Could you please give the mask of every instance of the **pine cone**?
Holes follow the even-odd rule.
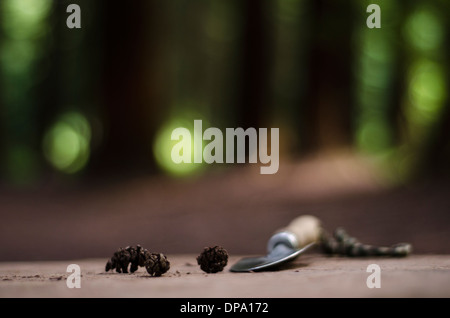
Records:
[[[111,270],[116,269],[116,272],[121,273],[128,273],[128,266],[130,263],[131,259],[131,255],[129,251],[127,249],[119,248],[114,254],[112,258],[108,261],[105,267],[106,272],[107,271]]]
[[[228,261],[228,254],[226,250],[218,246],[212,247],[206,247],[203,251],[197,258],[197,262],[200,267],[204,272],[209,273],[216,273],[222,271],[225,266],[227,265]]]
[[[170,269],[170,263],[165,255],[161,253],[147,253],[147,258],[144,264],[148,273],[152,276],[160,276],[166,272]]]

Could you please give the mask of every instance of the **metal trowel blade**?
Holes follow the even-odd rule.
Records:
[[[294,249],[284,244],[280,244],[276,245],[272,251],[268,255],[259,257],[252,257],[244,258],[239,261],[230,268],[230,271],[235,272],[239,272],[260,271],[273,269],[278,266],[286,262],[288,262],[294,259],[316,243],[311,243],[300,249]]]

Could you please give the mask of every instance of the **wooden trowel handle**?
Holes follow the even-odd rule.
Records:
[[[314,242],[317,242],[320,238],[322,228],[321,227],[321,223],[319,219],[313,216],[309,215],[303,215],[292,220],[289,224],[283,231],[289,232],[295,235],[298,243],[299,247],[301,247]]]
[[[319,241],[320,239],[322,229],[321,227],[321,223],[318,218],[310,215],[303,215],[296,218],[290,222],[288,226],[276,232],[270,239],[267,246],[268,252],[269,254],[278,244],[282,244],[291,248],[295,250],[300,249],[308,245]]]

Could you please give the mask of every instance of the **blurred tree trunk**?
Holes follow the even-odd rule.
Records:
[[[108,173],[113,170],[117,174],[140,172],[151,172],[154,168],[154,162],[152,154],[152,141],[161,114],[161,95],[158,89],[158,68],[154,63],[157,52],[158,32],[162,33],[160,29],[155,27],[159,20],[161,7],[154,1],[136,0],[126,4],[126,9],[122,5],[112,4],[105,2],[103,6],[104,44],[103,68],[104,72],[103,79],[104,83],[102,91],[103,97],[104,141],[94,161],[94,169]]]
[[[238,126],[246,128],[251,127],[259,128],[263,123],[264,115],[268,110],[268,95],[269,89],[272,37],[268,14],[271,10],[269,6],[269,1],[263,0],[247,0],[242,2],[242,56],[240,80],[241,86],[236,109]]]
[[[437,124],[433,133],[430,143],[427,148],[427,153],[423,161],[419,171],[422,176],[427,174],[431,177],[446,178],[450,177],[450,103],[447,101],[445,110],[443,113],[443,117],[439,124]]]
[[[350,145],[352,141],[352,74],[351,69],[352,53],[351,36],[353,28],[352,21],[352,5],[350,1],[313,0],[309,1],[312,23],[309,27],[310,31],[310,46],[308,91],[306,101],[302,108],[303,116],[301,124],[302,128],[302,151],[313,151],[324,148],[331,148]]]

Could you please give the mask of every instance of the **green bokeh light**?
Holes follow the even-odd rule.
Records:
[[[53,1],[51,0],[2,0],[2,9],[3,13],[2,18],[2,22],[5,34],[10,38],[17,40],[32,39],[38,37],[47,31],[47,26],[41,22],[47,17],[47,16],[52,7]]]
[[[413,106],[420,116],[425,116],[430,119],[434,118],[439,112],[442,106],[442,102],[446,97],[446,87],[444,70],[439,64],[426,59],[422,59],[415,63],[415,64],[412,68],[410,83],[410,97],[413,102]]]
[[[378,156],[382,155],[392,147],[393,139],[393,132],[387,120],[391,105],[390,100],[392,88],[393,68],[396,59],[394,42],[391,36],[393,29],[392,27],[385,27],[375,32],[364,26],[355,32],[354,40],[358,53],[355,65],[356,91],[355,99],[357,103],[357,109],[355,119],[356,128],[355,135],[356,142],[358,149],[373,156]],[[385,12],[387,15],[393,12]]]
[[[436,12],[428,8],[419,8],[410,16],[407,22],[405,31],[407,39],[416,49],[424,51],[435,50],[441,48],[444,38],[444,29],[439,17],[438,17]]]
[[[84,168],[89,158],[90,150],[91,129],[88,120],[81,114],[76,112],[72,112],[62,115],[45,135],[43,143],[44,150],[44,154],[48,161],[57,169],[63,172],[71,174],[79,171]]]
[[[366,120],[357,133],[358,144],[362,150],[371,153],[380,153],[388,148],[392,138],[389,127],[385,120],[374,120]]]
[[[204,168],[204,164],[194,163],[194,119],[200,119],[202,116],[181,116],[172,119],[162,126],[156,136],[153,146],[153,152],[157,163],[161,169],[170,175],[177,177],[188,176],[196,174],[200,172]],[[171,139],[172,132],[174,129],[183,127],[189,130],[191,135],[191,163],[181,163],[177,164],[173,162],[171,157],[172,149],[179,141]],[[207,129],[207,122],[203,119],[203,130]],[[202,138],[202,153],[205,144]]]
[[[439,119],[447,97],[445,74],[443,68],[437,63],[425,58],[418,60],[411,68],[408,93],[409,97],[409,105],[406,109],[406,114],[409,124],[409,129],[411,141],[415,142],[419,142],[427,136],[430,126]]]

